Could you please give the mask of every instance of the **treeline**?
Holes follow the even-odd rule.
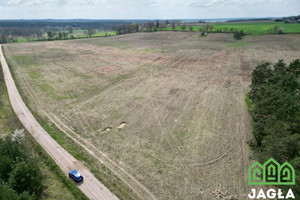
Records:
[[[23,38],[28,41],[35,40],[45,40],[44,36],[50,31],[51,32],[50,36],[51,40],[60,39],[60,35],[59,34],[67,31],[70,33],[72,33],[74,29],[82,29],[87,30],[87,34],[91,37],[94,30],[111,31],[113,27],[129,24],[133,22],[133,20],[0,20],[0,44],[17,42],[19,38]],[[146,22],[146,20],[136,20],[142,23]],[[70,36],[70,39],[74,39],[75,37]],[[62,37],[66,39],[65,35],[61,35]],[[49,39],[48,35],[46,36]]]
[[[163,21],[161,20],[158,20],[154,21],[146,21],[143,23],[136,23],[136,22],[128,24],[125,24],[113,27],[113,30],[116,31],[116,35],[127,34],[127,33],[146,32],[153,32],[165,30],[168,27],[175,27],[181,24],[181,21],[179,20],[170,20],[172,21],[167,20]]]
[[[27,38],[25,39],[30,40],[33,38],[41,38],[43,35],[43,30],[39,28],[30,28],[28,27],[24,28],[16,27],[12,28],[4,27],[0,27],[0,44],[4,43],[17,42],[17,38],[20,37]]]
[[[36,159],[30,155],[26,148],[22,143],[17,140],[13,141],[10,137],[4,139],[0,138],[0,197],[1,200],[32,200],[39,199],[44,187],[43,182],[44,178],[38,166],[38,163]]]
[[[0,27],[15,28],[15,27],[24,28],[44,28],[46,27],[59,29],[68,26],[75,27],[79,29],[86,29],[90,27],[96,29],[100,28],[105,29],[110,29],[111,27],[120,25],[124,24],[128,24],[132,23],[132,21],[120,20],[81,20],[78,19],[74,20],[0,20]]]
[[[274,21],[277,22],[293,23],[299,23],[300,17],[300,15],[296,16],[292,16],[280,18],[275,19]]]
[[[116,35],[117,35],[140,32],[151,32],[162,31],[166,31],[169,26],[172,31],[174,31],[179,28],[179,30],[184,31],[188,31],[192,32],[194,31],[199,31],[201,34],[201,36],[206,36],[208,32],[215,33],[234,33],[234,38],[239,39],[237,40],[242,39],[242,38],[245,34],[243,30],[240,30],[232,28],[229,28],[225,27],[222,31],[221,27],[220,29],[215,29],[213,25],[214,24],[206,24],[197,30],[191,25],[188,25],[184,23],[179,20],[170,20],[161,21],[158,20],[154,21],[147,21],[149,22],[143,24],[133,23],[129,24],[125,24],[118,26],[113,27],[113,30],[116,31]]]
[[[253,150],[255,158],[261,162],[264,162],[272,157],[281,164],[287,161],[296,169],[296,185],[294,188],[297,192],[296,196],[300,194],[299,188],[300,180],[300,100],[299,96],[300,88],[299,86],[300,64],[299,58],[286,65],[282,60],[278,61],[272,68],[270,63],[265,63],[257,66],[252,73],[251,91],[248,96],[248,105],[251,113],[253,126],[253,133],[255,140],[252,141],[250,145]]]

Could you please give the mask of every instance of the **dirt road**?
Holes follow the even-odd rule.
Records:
[[[0,58],[2,67],[9,96],[10,101],[14,111],[20,120],[23,125],[30,133],[36,140],[46,151],[54,160],[66,176],[71,169],[76,169],[82,174],[84,178],[84,182],[80,185],[78,187],[87,197],[93,200],[117,200],[118,198],[107,189],[102,183],[97,180],[94,176],[81,162],[77,160],[57,143],[41,126],[34,117],[25,104],[22,99],[19,93],[13,80],[9,69],[2,52],[1,45],[0,46]]]

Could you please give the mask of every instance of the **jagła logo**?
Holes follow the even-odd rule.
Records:
[[[258,162],[256,162],[248,168],[248,184],[251,185],[295,185],[295,171],[293,167],[287,161],[281,165],[275,160],[272,158],[271,158],[262,165]],[[265,199],[267,198],[272,199],[276,198],[283,199],[295,199],[295,197],[292,190],[290,188],[285,196],[284,196],[280,189],[276,190],[274,189],[270,189],[265,193],[263,189],[260,189],[259,192],[256,192],[256,189],[252,189],[250,194],[247,196],[251,199],[256,199],[260,198]]]

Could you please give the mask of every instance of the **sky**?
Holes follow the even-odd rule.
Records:
[[[300,0],[0,0],[0,19],[75,19],[151,19],[187,19],[232,18],[237,18],[273,17],[300,15]]]

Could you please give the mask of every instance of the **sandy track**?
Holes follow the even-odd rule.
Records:
[[[107,199],[115,200],[119,199],[107,189],[102,183],[98,181],[90,171],[81,162],[77,160],[57,143],[40,125],[36,120],[23,101],[19,93],[13,80],[7,64],[3,55],[2,50],[0,44],[0,58],[2,67],[9,96],[10,101],[14,111],[20,120],[23,125],[30,133],[36,140],[46,151],[54,160],[61,169],[66,175],[71,169],[75,169],[79,170],[84,177],[84,182],[78,186],[81,191],[89,198],[95,200]]]

